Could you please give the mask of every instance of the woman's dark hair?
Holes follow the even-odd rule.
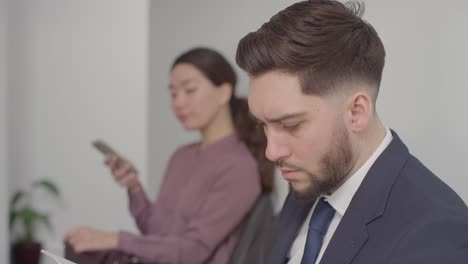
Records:
[[[265,155],[266,144],[267,142],[263,130],[259,128],[254,120],[250,117],[248,105],[246,98],[239,98],[235,96],[235,89],[237,81],[236,73],[230,63],[218,52],[209,48],[194,48],[182,54],[174,60],[172,68],[181,63],[187,63],[192,65],[204,74],[214,85],[219,86],[226,83],[232,85],[233,90],[233,94],[229,102],[232,116],[238,137],[245,143],[250,151],[257,161],[260,178],[263,192],[270,193],[273,189],[273,184],[274,164],[268,160]]]

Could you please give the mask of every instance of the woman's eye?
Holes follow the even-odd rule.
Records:
[[[191,94],[195,92],[197,89],[195,88],[190,88],[192,89],[187,89],[186,92],[187,94]]]

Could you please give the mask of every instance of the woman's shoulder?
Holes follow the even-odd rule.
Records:
[[[183,158],[187,158],[187,156],[193,155],[190,153],[194,153],[195,149],[198,144],[197,142],[192,142],[194,143],[188,143],[180,146],[176,148],[172,154],[171,159],[171,160]]]
[[[256,160],[247,147],[240,139],[238,142],[232,144],[230,148],[227,148],[224,155],[219,155],[216,159],[215,166],[216,175],[220,182],[229,182],[233,189],[236,186],[242,186],[247,189],[246,185],[253,187],[259,183],[258,170],[258,165]]]
[[[245,143],[239,139],[238,139],[234,141],[225,149],[224,155],[222,155],[222,159],[231,166],[233,164],[242,165],[242,167],[251,167],[256,168],[257,164],[257,162]]]

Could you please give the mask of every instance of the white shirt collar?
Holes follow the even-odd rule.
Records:
[[[369,170],[376,160],[391,142],[393,138],[390,130],[386,127],[386,135],[381,143],[374,152],[364,164],[345,182],[330,196],[324,196],[325,198],[336,211],[336,212],[342,216],[344,215],[353,197]]]

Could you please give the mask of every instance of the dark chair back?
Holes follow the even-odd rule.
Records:
[[[239,241],[235,248],[230,260],[230,264],[260,264],[265,263],[265,260],[270,249],[272,237],[274,232],[276,221],[276,217],[274,213],[273,206],[270,195],[268,194],[262,194],[257,201],[254,207],[251,211],[248,216]]]

